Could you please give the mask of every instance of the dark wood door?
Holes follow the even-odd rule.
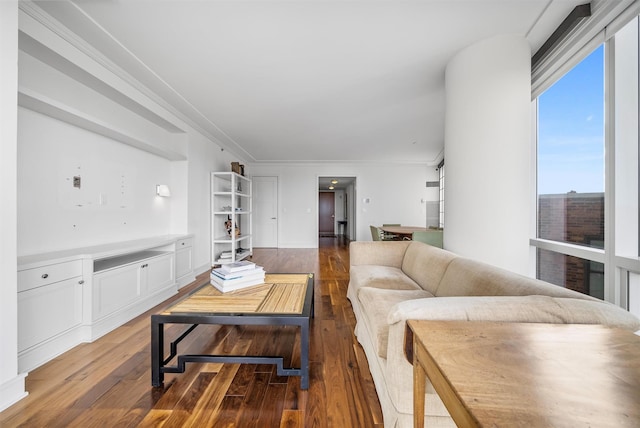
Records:
[[[334,226],[335,214],[335,194],[332,192],[319,192],[319,234],[325,236],[329,235],[331,236],[335,234]]]

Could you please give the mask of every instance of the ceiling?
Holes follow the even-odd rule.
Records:
[[[356,177],[327,176],[323,176],[318,178],[318,187],[320,191],[341,190],[345,190],[351,185],[355,183]],[[329,189],[331,185],[334,189]],[[337,184],[332,182],[337,181]]]
[[[444,79],[446,64],[457,52],[479,40],[499,34],[519,34],[527,37],[534,53],[576,4],[584,2],[572,0],[426,0],[418,1],[386,0],[210,1],[198,0],[78,0],[74,2],[44,1],[35,3],[168,103],[188,122],[229,150],[251,162],[404,162],[436,164],[442,156],[444,136]]]

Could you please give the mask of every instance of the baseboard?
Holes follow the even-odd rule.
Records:
[[[314,242],[284,242],[279,245],[278,244],[278,248],[311,249],[314,248],[318,248],[318,244],[315,240]]]
[[[11,379],[0,384],[0,411],[4,410],[16,403],[28,395],[28,393],[25,389],[25,379],[28,373],[21,373]]]
[[[205,272],[207,272],[211,269],[211,265],[207,263],[196,268],[194,268],[194,272],[195,276],[199,276],[201,274]]]
[[[176,280],[177,284],[177,288],[179,289],[191,283],[196,280],[196,277],[193,272],[189,272],[191,273],[185,275],[181,277]]]
[[[85,337],[84,331],[82,325],[78,325],[49,339],[22,351],[18,353],[18,372],[28,372],[42,365],[63,353],[83,342]]]

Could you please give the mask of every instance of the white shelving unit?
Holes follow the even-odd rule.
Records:
[[[236,262],[252,255],[252,183],[250,179],[234,172],[211,172],[211,205],[212,261],[212,265],[217,265]],[[225,224],[229,220],[233,226],[229,235]],[[239,234],[235,233],[238,228]]]

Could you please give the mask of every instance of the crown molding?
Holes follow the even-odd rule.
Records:
[[[28,0],[20,0],[19,9],[61,39],[131,87],[167,113],[190,127],[217,145],[248,162],[256,159],[240,146],[229,136],[203,115],[169,85],[152,72],[142,61],[127,50],[110,34],[89,17],[79,6],[70,1],[57,3],[62,7],[66,8],[65,12],[69,12],[70,19],[85,20],[90,22],[91,26],[103,36],[120,47],[123,54],[128,56],[143,67],[153,80],[172,96],[178,98],[200,121],[194,119],[170,103],[130,74],[84,39],[79,36],[32,1]],[[151,109],[146,108],[184,133],[183,126],[176,125],[174,120],[169,120]],[[207,125],[201,125],[203,121]]]

